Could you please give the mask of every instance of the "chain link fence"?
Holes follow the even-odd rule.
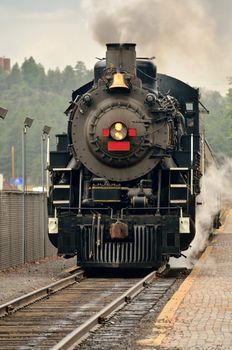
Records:
[[[41,259],[45,257],[56,255],[57,251],[50,242],[47,233],[47,220],[46,199],[46,195],[39,193],[27,193],[24,195],[20,192],[6,192],[1,191],[0,194],[0,270],[19,265],[24,263]]]

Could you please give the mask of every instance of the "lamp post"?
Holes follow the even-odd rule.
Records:
[[[50,137],[49,132],[50,134],[51,127],[50,127],[46,125],[43,127],[42,134],[42,144],[41,148],[42,156],[42,191],[44,194],[45,190],[45,175],[44,173],[45,169],[47,173],[46,180],[46,190],[48,194],[48,169],[47,169],[49,165],[49,155],[50,141]],[[46,167],[45,164],[45,142],[47,139],[46,150]]]
[[[44,250],[44,258],[46,254],[46,248],[45,235],[47,226],[46,221],[46,217],[47,203],[45,199],[48,195],[49,188],[48,187],[48,176],[49,156],[49,144],[50,138],[49,134],[51,129],[52,128],[46,125],[43,127],[42,134],[41,143],[42,163],[41,173],[42,177],[42,222],[43,234],[42,232],[43,237],[42,237],[44,244],[43,248]],[[45,198],[45,169],[46,171],[46,193],[47,193]],[[45,163],[45,143],[47,139],[46,150],[46,166]]]
[[[31,118],[27,117],[24,122],[23,130],[22,135],[22,161],[23,179],[23,192],[24,194],[27,190],[26,177],[26,138],[27,130],[29,127],[30,129],[32,125],[34,120]]]
[[[8,110],[2,107],[0,107],[0,118],[4,120],[6,116],[6,115],[8,112]]]
[[[27,129],[31,127],[33,123],[34,120],[32,118],[26,117],[24,121],[24,123],[22,131],[22,163],[23,183],[23,195],[22,214],[22,258],[24,264],[25,262],[25,192],[27,192],[26,175],[26,139]]]
[[[4,120],[8,111],[8,110],[2,107],[0,107],[0,118]],[[2,198],[3,183],[3,174],[0,174],[0,186],[1,196]]]

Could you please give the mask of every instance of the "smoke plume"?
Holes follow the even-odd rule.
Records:
[[[108,42],[136,42],[138,55],[150,57],[156,56],[159,71],[174,76],[195,86],[203,86],[221,91],[226,91],[228,87],[226,78],[232,74],[231,54],[232,48],[231,39],[232,26],[228,13],[231,13],[232,5],[229,1],[223,0],[219,2],[215,0],[131,0],[124,1],[86,0],[82,3],[88,12],[89,27],[95,40],[102,45]]]

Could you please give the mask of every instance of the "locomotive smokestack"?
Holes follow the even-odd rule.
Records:
[[[136,44],[130,43],[125,43],[121,44],[115,43],[110,43],[106,44],[107,48],[106,57],[106,68],[111,68],[113,67],[117,69],[125,71],[132,75],[136,75],[136,53],[135,48]]]

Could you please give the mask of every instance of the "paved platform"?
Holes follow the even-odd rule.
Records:
[[[151,349],[190,350],[232,350],[232,213],[227,218],[223,227],[217,234],[205,251],[191,273],[166,305],[156,321],[152,332],[146,339],[142,339],[138,341],[139,348],[146,350]]]

